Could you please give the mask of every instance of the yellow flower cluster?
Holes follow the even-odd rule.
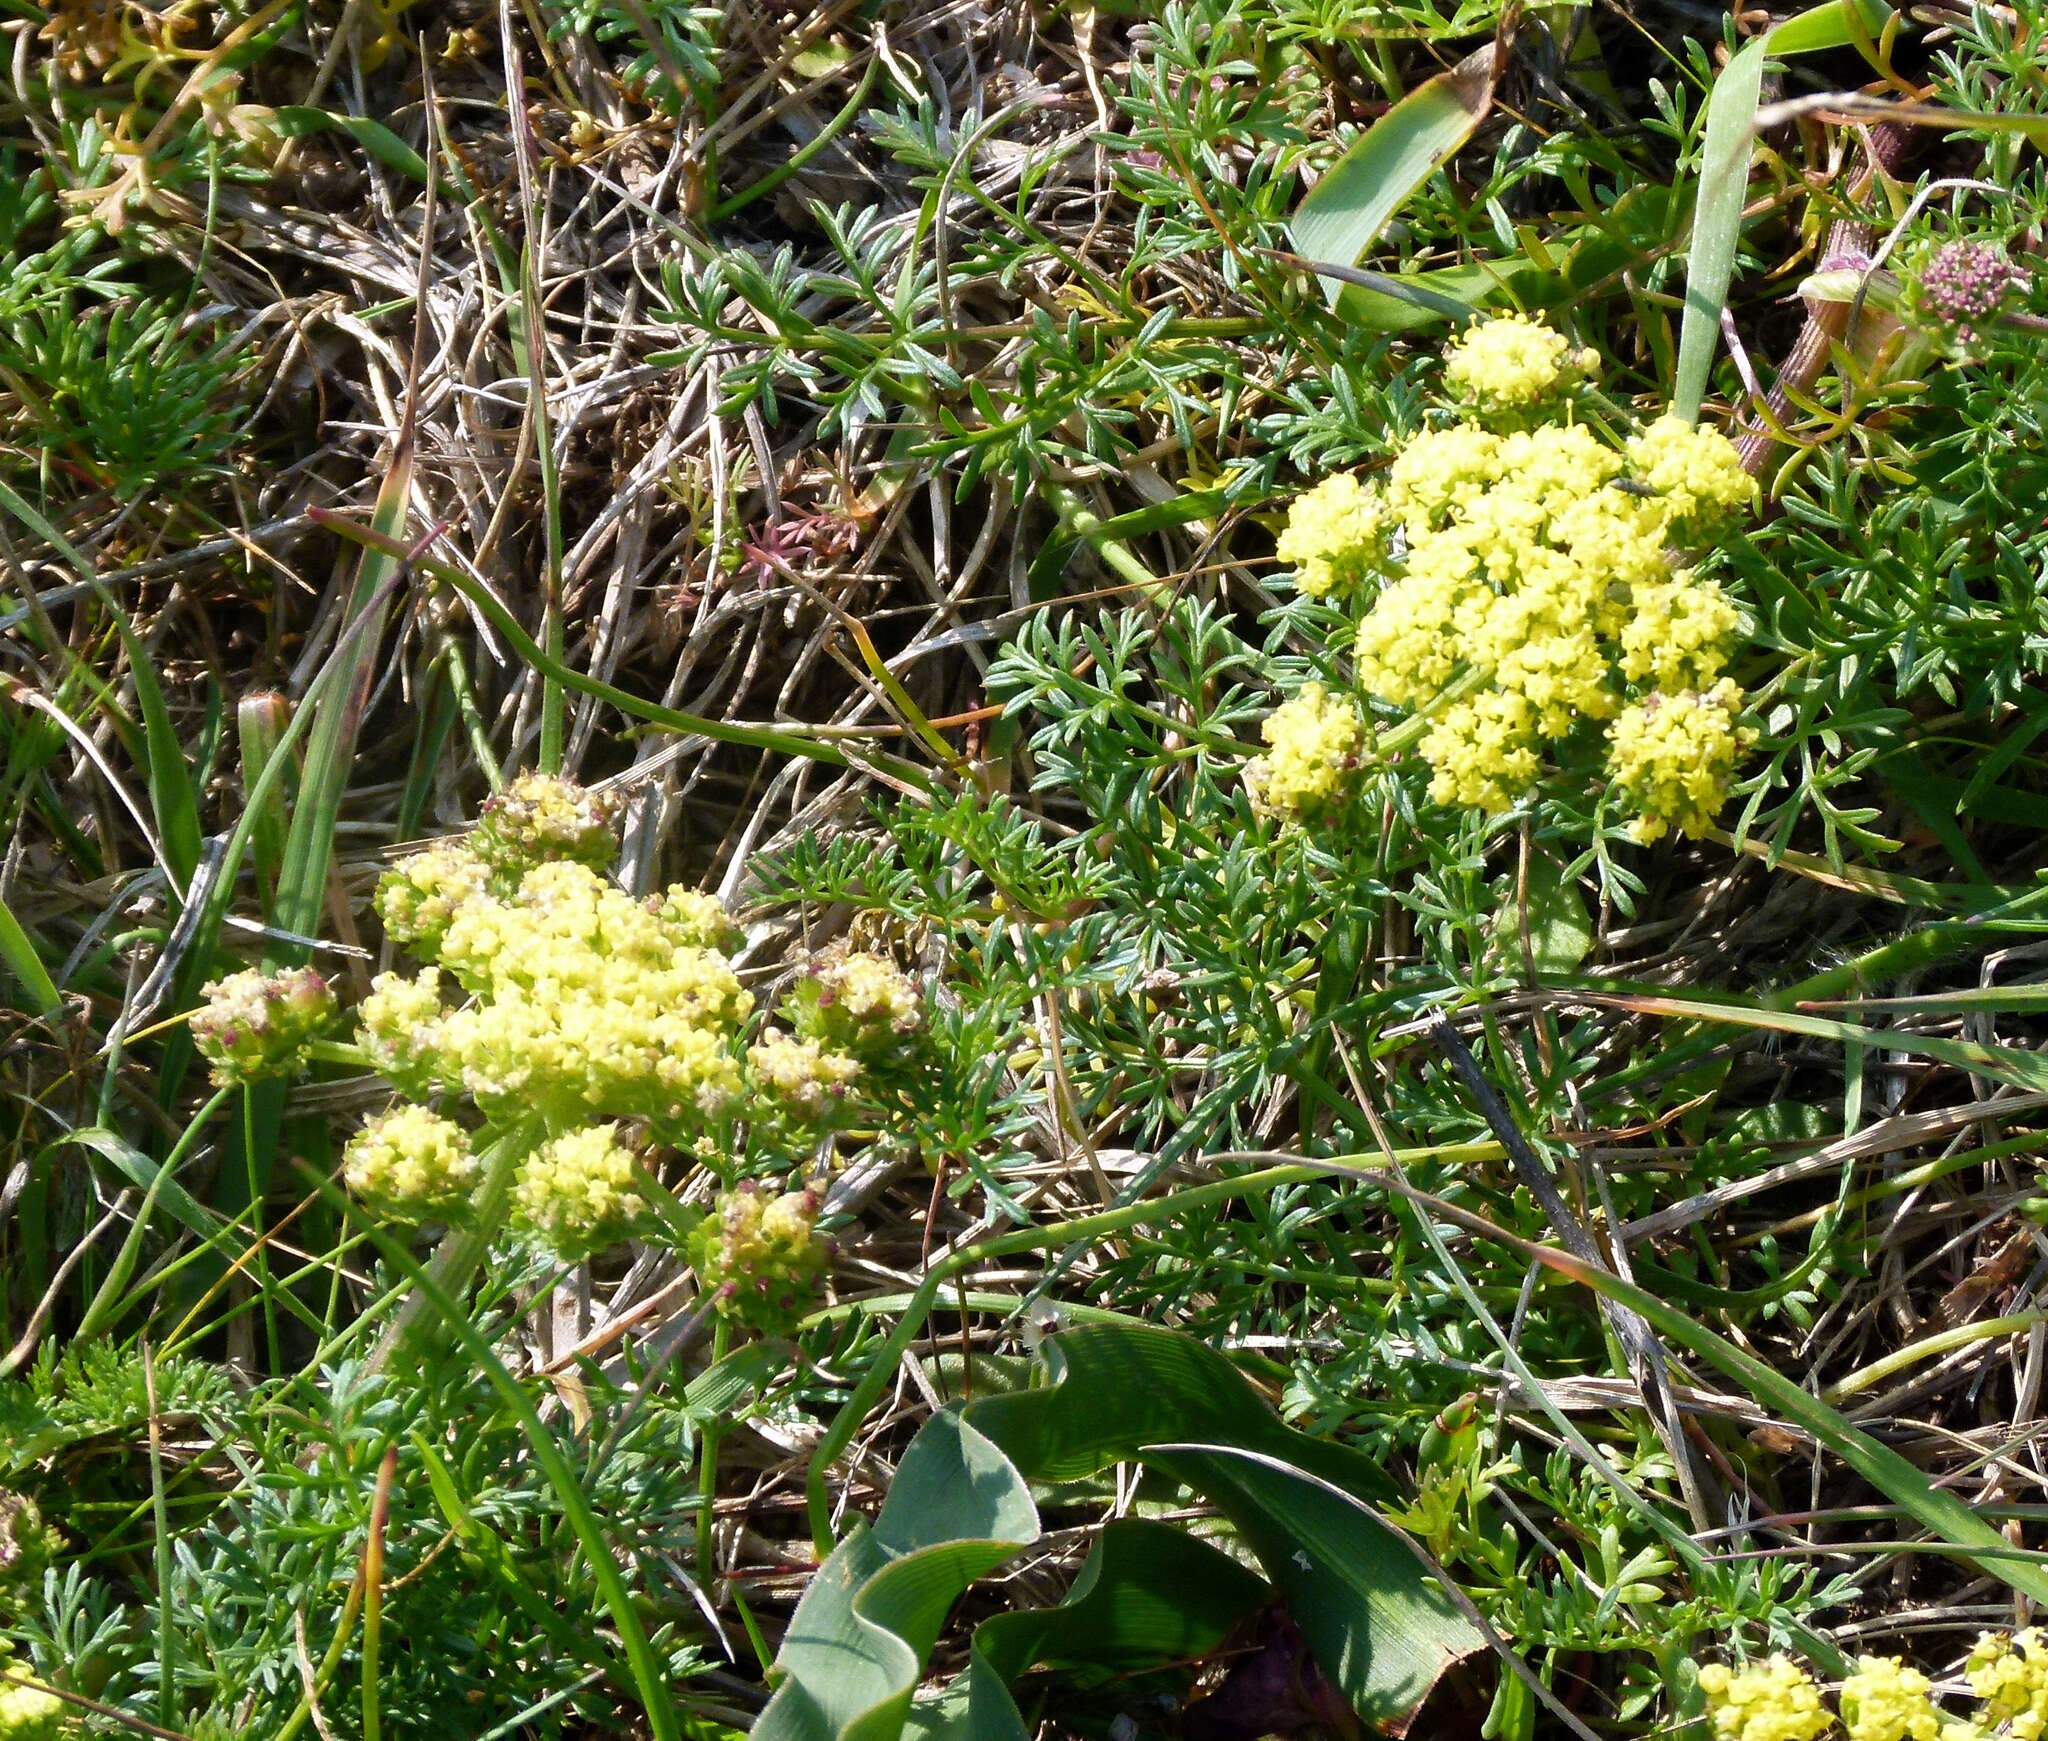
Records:
[[[599,1115],[647,1118],[659,1127],[690,1127],[719,1112],[739,1088],[739,1071],[729,1045],[753,1004],[722,955],[707,946],[707,916],[685,899],[637,902],[576,861],[555,861],[530,869],[510,900],[479,894],[456,909],[440,940],[439,962],[471,996],[462,1006],[443,1010],[432,970],[412,981],[382,975],[362,1009],[363,1044],[402,1086],[467,1091],[488,1115],[536,1112],[557,1130]]]
[[[616,1240],[645,1209],[633,1153],[620,1139],[616,1123],[576,1129],[544,1143],[521,1162],[514,1185],[514,1217],[558,1254],[569,1259],[581,1258]]]
[[[290,1073],[301,1064],[307,1045],[337,1016],[339,1004],[323,976],[309,967],[269,974],[252,968],[206,984],[201,991],[207,1002],[193,1012],[188,1026],[198,1051],[209,1060],[216,1086],[238,1084]]]
[[[67,1707],[61,1699],[41,1687],[6,1681],[0,1683],[0,1741],[58,1741],[66,1726]]]
[[[401,1220],[449,1219],[460,1212],[478,1181],[478,1165],[465,1132],[454,1122],[426,1108],[403,1103],[368,1123],[349,1143],[344,1152],[343,1179],[352,1192]]]
[[[817,1193],[805,1189],[771,1197],[751,1180],[720,1196],[713,1211],[691,1234],[688,1251],[703,1293],[721,1315],[773,1335],[790,1327],[817,1294],[832,1255],[832,1242],[815,1234],[815,1225],[821,1206]]]
[[[2048,1725],[2048,1644],[2037,1629],[2029,1627],[2012,1636],[1985,1634],[1969,1656],[1965,1672],[1972,1691],[1983,1703],[1983,1715],[1988,1721],[2005,1726],[2016,1741],[2039,1741]]]
[[[1723,533],[1754,493],[1732,445],[1722,436],[1665,417],[1616,447],[1582,424],[1553,420],[1503,432],[1469,420],[1416,435],[1390,465],[1383,483],[1329,480],[1301,498],[1281,546],[1306,592],[1335,597],[1378,583],[1357,632],[1357,677],[1362,690],[1429,718],[1420,747],[1432,770],[1432,801],[1500,813],[1527,799],[1543,774],[1550,749],[1592,722],[1610,722],[1610,773],[1639,812],[1638,837],[1703,830],[1719,808],[1748,736],[1733,722],[1743,697],[1722,675],[1741,623],[1722,588],[1685,565],[1677,550]],[[1538,404],[1586,362],[1542,325],[1513,316],[1474,327],[1454,349],[1445,371],[1468,401],[1497,410]],[[1247,772],[1273,794],[1281,771],[1293,770],[1308,808],[1330,787],[1329,764],[1342,758],[1347,703],[1321,695],[1298,714],[1268,723],[1274,753]]]
[[[1360,761],[1364,738],[1363,722],[1355,705],[1347,697],[1333,696],[1320,684],[1311,682],[1267,718],[1261,731],[1270,753],[1252,760],[1244,774],[1255,805],[1263,812],[1287,819],[1309,818],[1330,810],[1346,796]]]
[[[1566,337],[1550,328],[1540,317],[1518,314],[1477,321],[1445,350],[1445,377],[1453,392],[1485,409],[1506,410],[1531,407],[1557,394],[1575,374],[1597,367],[1598,353],[1588,350],[1575,351]]]
[[[1720,809],[1735,766],[1757,735],[1736,721],[1742,691],[1726,678],[1705,693],[1652,694],[1618,714],[1609,733],[1611,772],[1618,787],[1641,813],[1629,832],[1645,844],[1661,837],[1671,825],[1694,837],[1704,832]]]
[[[483,805],[473,841],[474,852],[490,868],[515,880],[537,864],[557,860],[579,862],[599,871],[607,867],[616,855],[614,828],[618,802],[609,794],[595,793],[570,780],[531,772],[517,778]]]
[[[824,952],[809,963],[786,1001],[785,1010],[799,1038],[817,1043],[824,1050],[874,1063],[902,1050],[923,1024],[922,1004],[915,982],[880,955],[838,948]]]
[[[1803,1669],[1783,1656],[1773,1656],[1766,1661],[1735,1672],[1720,1664],[1705,1665],[1698,1671],[1717,1741],[1815,1741],[1832,1726],[1833,1718],[1822,1702],[1817,1688]]]
[[[1840,1689],[1840,1712],[1850,1741],[1939,1741],[1944,1727],[1942,1715],[1931,1698],[1932,1684],[1924,1674],[1903,1665],[1899,1659],[1862,1656]]]
[[[490,892],[491,869],[464,843],[444,840],[408,858],[381,879],[376,896],[376,907],[389,939],[427,960],[434,959],[450,922],[465,904]]]
[[[771,1031],[749,1048],[747,1058],[749,1080],[757,1093],[799,1122],[820,1123],[859,1078],[861,1067],[856,1058],[826,1050],[818,1041]]]
[[[1354,590],[1366,581],[1382,551],[1389,522],[1384,498],[1351,473],[1338,473],[1322,481],[1292,502],[1288,524],[1278,540],[1277,553],[1281,561],[1295,566],[1297,589],[1314,598]]]

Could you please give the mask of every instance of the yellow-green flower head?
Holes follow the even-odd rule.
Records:
[[[1620,667],[1628,681],[1669,692],[1711,686],[1718,678],[1737,637],[1741,618],[1718,583],[1682,573],[1633,587],[1630,594],[1631,612],[1619,632]]]
[[[1931,1698],[1932,1684],[1925,1675],[1903,1665],[1900,1659],[1862,1656],[1840,1689],[1840,1711],[1850,1741],[1940,1741],[1944,1718]]]
[[[1629,833],[1642,844],[1655,841],[1674,828],[1694,839],[1703,834],[1723,807],[1734,768],[1756,736],[1754,731],[1737,723],[1743,692],[1726,678],[1705,693],[1655,694],[1617,714],[1609,733],[1609,771],[1624,797],[1641,814]]]
[[[565,1260],[576,1261],[624,1237],[646,1208],[633,1151],[620,1140],[616,1123],[575,1130],[542,1144],[520,1164],[514,1184],[514,1219]]]
[[[1255,806],[1262,812],[1289,821],[1314,819],[1343,802],[1354,785],[1364,743],[1364,722],[1350,697],[1331,694],[1322,684],[1311,682],[1267,717],[1261,730],[1269,752],[1247,764],[1244,776]]]
[[[414,977],[394,972],[377,975],[370,994],[357,1007],[357,1042],[374,1067],[404,1093],[420,1099],[450,1085],[443,1070],[441,1020],[444,1013],[439,986],[439,970],[430,966]]]
[[[66,1704],[55,1695],[38,1686],[30,1686],[0,1681],[0,1741],[58,1741],[66,1726]]]
[[[1673,524],[1704,522],[1710,526],[1752,506],[1758,488],[1743,468],[1737,448],[1718,431],[1693,425],[1667,414],[1630,439],[1626,447],[1633,477],[1662,498]]]
[[[1821,1701],[1817,1687],[1803,1669],[1779,1654],[1735,1673],[1723,1665],[1707,1664],[1699,1670],[1699,1683],[1707,1698],[1708,1711],[1718,1741],[1815,1741],[1831,1727],[1833,1718]]]
[[[201,993],[208,1001],[190,1017],[190,1031],[199,1052],[209,1060],[215,1085],[243,1083],[293,1072],[302,1063],[304,1050],[335,1018],[339,1006],[324,977],[309,967],[269,974],[252,968],[206,984]]]
[[[1965,1676],[1972,1691],[1982,1703],[1981,1719],[1986,1723],[2003,1725],[2015,1741],[2040,1741],[2048,1722],[2048,1648],[2037,1629],[2028,1628],[2012,1636],[1983,1634],[1966,1663]]]
[[[1575,351],[1566,337],[1554,331],[1538,316],[1511,314],[1477,321],[1446,349],[1444,376],[1453,393],[1486,410],[1507,411],[1527,409],[1555,396],[1578,374],[1597,367],[1597,352]]]
[[[490,868],[462,841],[443,841],[409,857],[383,875],[375,894],[375,906],[389,939],[424,960],[436,959],[442,938],[458,910],[489,892]]]
[[[740,1087],[739,1066],[729,1047],[753,1005],[723,956],[698,944],[705,928],[698,904],[672,895],[646,902],[630,898],[580,863],[562,860],[534,867],[509,901],[486,897],[459,910],[442,943],[441,961],[473,998],[440,1018],[432,1033],[434,1074],[464,1087],[487,1113],[537,1111],[559,1129],[599,1116],[647,1118],[662,1127],[691,1126],[722,1111]]]
[[[592,792],[573,781],[537,772],[521,775],[483,805],[473,839],[474,852],[494,872],[513,883],[538,864],[556,861],[575,862],[601,872],[611,864],[617,853],[615,828],[619,800],[612,794]]]
[[[869,953],[833,948],[811,961],[789,994],[783,1011],[800,1039],[814,1041],[825,1050],[872,1062],[899,1052],[924,1024],[922,1002],[916,984],[885,958]]]
[[[771,1197],[757,1185],[749,1181],[718,1197],[713,1212],[689,1235],[688,1255],[704,1295],[721,1315],[768,1335],[787,1331],[818,1296],[832,1253],[832,1243],[814,1231],[821,1203],[815,1191],[803,1190]]]
[[[452,1121],[422,1106],[403,1103],[369,1122],[345,1147],[343,1177],[350,1191],[391,1217],[404,1221],[447,1220],[460,1215],[478,1181],[479,1166],[464,1130]]]
[[[672,885],[659,897],[656,912],[678,945],[723,952],[730,951],[740,940],[740,930],[715,895]]]
[[[855,1058],[826,1050],[816,1039],[800,1039],[772,1030],[750,1048],[747,1057],[748,1076],[755,1095],[797,1123],[812,1124],[822,1122],[847,1095],[861,1074],[861,1066]]]
[[[1301,592],[1316,598],[1353,591],[1369,579],[1384,555],[1389,517],[1385,496],[1354,473],[1341,473],[1329,477],[1295,499],[1290,508],[1288,523],[1277,544],[1278,559],[1297,568],[1295,583]]]

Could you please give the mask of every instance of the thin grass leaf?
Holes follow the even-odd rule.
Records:
[[[1946,1551],[2039,1604],[2048,1602],[2048,1564],[2039,1555],[2020,1557],[2001,1533],[1919,1468],[1866,1433],[1765,1362],[1649,1293],[1562,1251],[1525,1240],[1476,1214],[1390,1179],[1389,1187],[1435,1218],[1467,1229],[1639,1313],[1663,1336],[1739,1382],[1759,1404],[1809,1433],[1855,1472],[1929,1531]]]
[[[20,984],[34,1012],[42,1016],[54,1015],[62,1009],[62,997],[28,934],[4,903],[0,900],[0,959]]]

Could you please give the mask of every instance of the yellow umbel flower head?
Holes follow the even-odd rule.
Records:
[[[1726,679],[1705,693],[1654,694],[1617,715],[1609,735],[1609,769],[1617,785],[1642,816],[1629,827],[1633,837],[1644,844],[1657,840],[1673,827],[1695,839],[1705,832],[1722,806],[1734,768],[1756,736],[1736,721],[1742,691]]]
[[[634,1154],[620,1139],[616,1123],[575,1130],[541,1145],[521,1163],[514,1184],[514,1218],[564,1260],[575,1261],[617,1240],[645,1210]]]
[[[1482,408],[1495,411],[1528,409],[1558,394],[1576,374],[1597,366],[1597,353],[1574,350],[1567,338],[1551,329],[1540,316],[1514,314],[1483,319],[1470,326],[1446,351],[1445,378],[1454,393]]]
[[[559,860],[530,869],[512,898],[476,897],[457,910],[442,939],[440,961],[471,996],[462,1006],[431,1016],[416,986],[365,1005],[365,1030],[434,1081],[462,1088],[490,1115],[538,1113],[552,1128],[567,1128],[595,1117],[642,1117],[680,1139],[725,1109],[741,1083],[731,1044],[753,1004],[722,955],[702,946],[703,916],[693,901],[632,899],[582,863]]]
[[[1256,808],[1283,820],[1310,820],[1340,804],[1354,783],[1364,740],[1364,725],[1356,705],[1347,697],[1330,694],[1320,683],[1310,683],[1267,718],[1261,731],[1270,751],[1247,765],[1244,777]]]
[[[832,1256],[832,1242],[814,1231],[821,1204],[817,1193],[805,1189],[771,1197],[751,1180],[720,1196],[711,1214],[692,1232],[687,1247],[703,1293],[720,1315],[771,1335],[787,1330],[816,1298]]]
[[[809,962],[786,1000],[784,1011],[799,1039],[816,1043],[821,1049],[857,1060],[879,1062],[902,1052],[923,1025],[923,1006],[916,984],[891,962],[875,954],[835,946]]]
[[[67,1708],[63,1700],[41,1687],[0,1681],[0,1741],[59,1741],[66,1726]]]
[[[1932,1684],[1925,1675],[1904,1666],[1898,1658],[1859,1657],[1856,1672],[1844,1679],[1839,1696],[1840,1711],[1850,1741],[1940,1741],[1944,1719],[1931,1698]]]
[[[1988,1723],[2004,1725],[2015,1741],[2040,1741],[2048,1722],[2048,1646],[2037,1629],[2027,1628],[2012,1636],[1984,1634],[1967,1660],[1965,1675],[1973,1693],[1983,1702],[1982,1716]]]
[[[815,1124],[825,1119],[846,1096],[862,1072],[857,1059],[825,1049],[816,1039],[799,1039],[780,1032],[768,1032],[747,1051],[748,1076],[755,1094],[800,1124]]]
[[[189,1028],[198,1051],[209,1060],[215,1085],[241,1084],[294,1072],[304,1059],[306,1046],[336,1018],[338,1003],[325,978],[311,967],[271,973],[250,969],[207,984],[201,990],[207,1001],[190,1018]]]
[[[614,832],[619,804],[614,794],[592,792],[573,781],[536,772],[520,776],[483,805],[473,840],[475,854],[494,871],[515,882],[537,864],[567,860],[601,871],[611,864],[617,850]]]
[[[1699,1683],[1707,1698],[1708,1711],[1718,1741],[1815,1741],[1832,1726],[1833,1718],[1821,1701],[1818,1690],[1804,1670],[1781,1654],[1737,1672],[1715,1663],[1699,1669]]]
[[[373,1120],[349,1142],[344,1152],[343,1179],[351,1191],[389,1216],[408,1221],[452,1218],[466,1205],[480,1172],[466,1133],[452,1121],[418,1105],[403,1104]]]
[[[389,939],[426,961],[436,959],[441,940],[457,911],[466,903],[487,894],[491,878],[490,868],[464,843],[445,840],[407,858],[381,877],[374,902]]]

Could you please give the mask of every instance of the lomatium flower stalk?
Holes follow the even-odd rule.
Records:
[[[1445,377],[1469,415],[1414,436],[1379,481],[1329,478],[1298,499],[1279,547],[1305,593],[1361,609],[1354,657],[1360,690],[1418,715],[1433,802],[1500,814],[1531,798],[1570,738],[1602,729],[1613,790],[1634,813],[1630,832],[1646,843],[1674,828],[1697,836],[1712,822],[1751,734],[1738,722],[1743,693],[1723,673],[1741,628],[1735,604],[1684,555],[1727,534],[1755,493],[1732,443],[1668,417],[1617,443],[1570,417],[1569,388],[1595,361],[1539,321],[1517,316],[1478,324],[1448,351]],[[1269,753],[1247,771],[1262,807],[1289,819],[1311,820],[1343,795],[1364,748],[1363,722],[1348,699],[1311,684],[1268,721]]]

